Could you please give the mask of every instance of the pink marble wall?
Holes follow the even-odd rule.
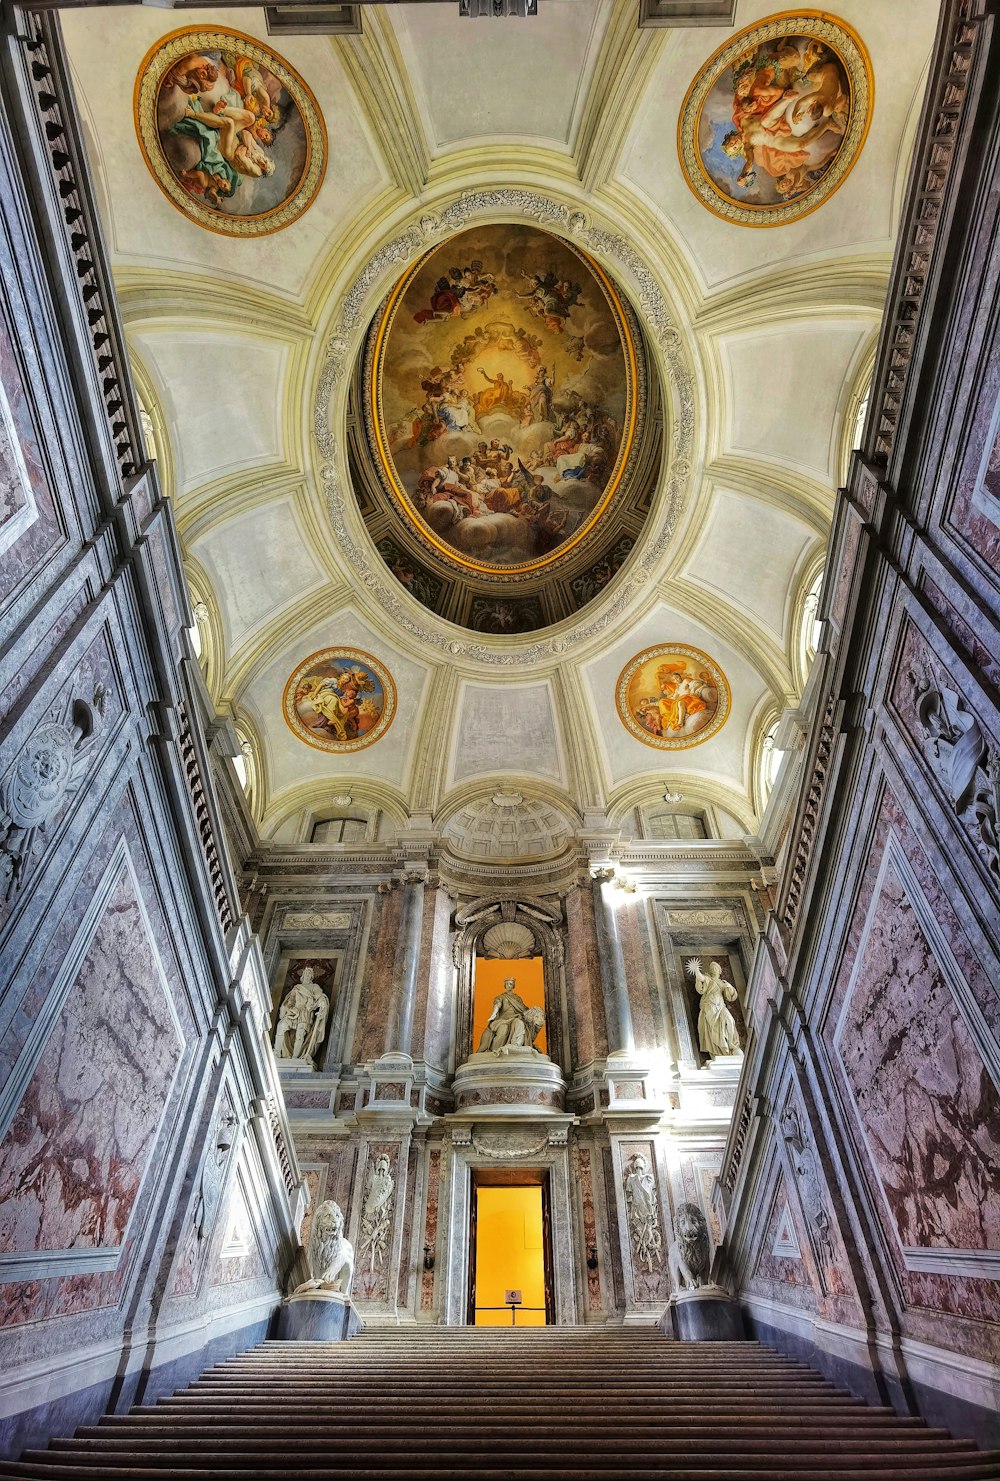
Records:
[[[591,1248],[599,1251],[590,1148],[579,1148],[579,1185],[582,1210],[582,1221],[584,1273],[586,1282],[588,1311],[599,1313],[602,1309],[602,1295],[599,1269],[587,1268],[586,1260]]]
[[[112,1246],[120,1244],[143,1177],[182,1048],[130,874],[122,871],[0,1149],[0,1251],[23,1251]]]
[[[661,1036],[659,1028],[659,1011],[654,1006],[654,979],[651,960],[651,947],[643,906],[634,897],[629,904],[618,907],[618,915],[635,1039],[637,1049],[659,1047]]]

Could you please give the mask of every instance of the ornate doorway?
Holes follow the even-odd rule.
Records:
[[[469,1245],[468,1324],[482,1326],[539,1326],[555,1323],[549,1180],[548,1169],[478,1169],[473,1173],[470,1207]],[[516,1292],[519,1299],[514,1305],[508,1299],[508,1294]]]

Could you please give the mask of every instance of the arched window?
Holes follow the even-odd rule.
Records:
[[[807,674],[817,654],[821,632],[821,624],[818,617],[819,605],[825,571],[821,568],[805,597],[800,622],[800,631],[799,636],[803,673]]]
[[[351,844],[364,843],[367,837],[368,821],[366,817],[355,815],[346,815],[327,818],[314,822],[310,837],[310,842],[324,845]]]
[[[776,719],[765,732],[761,740],[758,758],[758,772],[757,776],[758,790],[761,801],[761,811],[765,806],[774,784],[783,758],[783,752],[777,749],[775,742],[780,720]]]
[[[643,835],[650,840],[700,840],[710,837],[704,813],[699,810],[689,809],[680,810],[676,808],[660,806],[642,810]]]

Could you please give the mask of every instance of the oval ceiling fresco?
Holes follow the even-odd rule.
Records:
[[[792,221],[817,208],[839,187],[857,159],[870,124],[873,98],[872,67],[860,38],[846,23],[821,12],[784,12],[749,27],[724,44],[709,60],[689,88],[680,112],[678,139],[681,164],[689,186],[711,211],[741,225],[772,226]]]
[[[366,409],[381,473],[398,507],[426,545],[467,571],[516,573],[539,569],[564,557],[586,537],[609,506],[620,483],[636,430],[636,352],[629,324],[613,286],[595,263],[564,241],[531,226],[496,223],[457,235],[421,259],[391,293],[372,344]]]

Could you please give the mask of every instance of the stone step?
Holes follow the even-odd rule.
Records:
[[[787,1454],[787,1438],[712,1435],[688,1434],[683,1441],[676,1435],[645,1438],[615,1434],[588,1436],[584,1447],[573,1434],[559,1436],[447,1437],[452,1455],[571,1454],[585,1452],[592,1457],[605,1452],[618,1459],[664,1453],[664,1440],[669,1439],[671,1459],[685,1453],[773,1458]],[[828,1437],[819,1442],[799,1434],[800,1456],[905,1454],[907,1458],[932,1455],[968,1453],[979,1459],[972,1442],[953,1440],[939,1435]],[[281,1437],[281,1453],[290,1458],[336,1455],[338,1461],[358,1454],[371,1456],[371,1449],[352,1438],[338,1433],[310,1439],[298,1435]],[[49,1451],[106,1455],[109,1464],[128,1463],[130,1454],[139,1454],[134,1438],[85,1437],[79,1433],[74,1439],[53,1439]],[[440,1451],[442,1438],[405,1436],[379,1438],[380,1455],[406,1456]],[[256,1436],[244,1434],[224,1437],[228,1454],[244,1456],[274,1453],[276,1435]],[[156,1453],[171,1456],[176,1462],[192,1448],[192,1437],[167,1436],[156,1439]],[[194,1455],[203,1459],[205,1435]]]
[[[0,1467],[0,1475],[80,1481],[260,1481],[495,1481],[774,1481],[1000,1481],[997,1459],[914,1418],[867,1406],[807,1368],[751,1343],[691,1345],[647,1338],[642,1342],[547,1335],[543,1344],[519,1336],[510,1346],[476,1334],[435,1331],[433,1338],[413,1334],[336,1345],[270,1343],[217,1366],[185,1391],[96,1424]]]
[[[806,1468],[779,1462],[766,1472],[769,1481],[802,1481],[803,1474],[836,1475],[836,1481],[959,1481],[998,1481],[997,1463],[984,1459],[981,1464],[963,1465],[942,1459],[933,1471],[904,1464],[887,1466],[880,1460],[868,1465],[833,1471],[817,1469],[814,1461]],[[220,1458],[219,1464],[205,1467],[203,1455],[197,1468],[178,1467],[168,1460],[162,1465],[141,1464],[115,1472],[115,1481],[285,1481],[288,1472],[283,1460],[278,1466],[249,1469],[242,1464],[229,1466]],[[450,1463],[442,1467],[409,1467],[404,1473],[412,1481],[551,1481],[554,1473],[551,1467],[464,1467]],[[0,1462],[0,1475],[27,1477],[35,1481],[57,1478],[61,1481],[105,1481],[107,1473],[103,1460],[93,1465],[73,1460],[54,1462],[48,1455],[45,1460]],[[747,1473],[742,1461],[736,1466],[716,1463],[709,1456],[693,1465],[675,1465],[665,1458],[658,1464],[644,1464],[643,1475],[659,1481],[745,1481]],[[339,1475],[350,1476],[351,1481],[399,1481],[400,1469],[377,1465],[341,1469],[332,1458],[321,1466],[295,1472],[297,1481],[328,1481]],[[632,1473],[619,1468],[614,1472],[582,1464],[560,1473],[574,1481],[606,1481],[615,1474],[623,1481],[633,1481]]]

